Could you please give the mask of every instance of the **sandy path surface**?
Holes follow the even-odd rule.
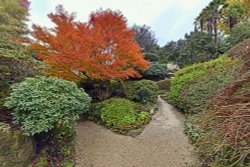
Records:
[[[171,106],[160,98],[158,100],[159,112],[155,115],[150,123],[141,134],[134,138],[113,133],[112,131],[89,121],[79,122],[77,127],[76,166],[79,167],[188,167],[193,162],[194,158],[191,153],[192,147],[189,143],[187,138],[183,132],[183,123],[184,117]]]

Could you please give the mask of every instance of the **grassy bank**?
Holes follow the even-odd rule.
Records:
[[[189,116],[186,122],[186,131],[197,147],[202,159],[202,164],[205,165],[214,167],[243,166],[250,166],[250,69],[250,40],[246,40],[229,51],[224,55],[213,61],[197,64],[187,67],[179,71],[175,74],[175,78],[171,82],[170,95],[171,103],[186,112]]]

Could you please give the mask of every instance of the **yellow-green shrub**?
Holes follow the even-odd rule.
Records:
[[[112,98],[96,104],[95,109],[99,110],[96,112],[100,113],[101,120],[104,122],[107,127],[119,130],[127,130],[132,129],[143,124],[147,123],[150,118],[150,114],[145,112],[142,112],[138,111],[138,104],[135,103],[127,99],[119,98]]]

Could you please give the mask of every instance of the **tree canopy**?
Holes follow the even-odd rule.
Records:
[[[25,25],[24,21],[27,21],[28,9],[29,5],[29,1],[25,0],[1,0],[0,15],[0,28],[1,36],[7,37],[10,38],[19,38],[28,33],[27,29],[26,24]]]
[[[161,49],[161,60],[164,61],[170,61],[178,63],[181,67],[185,66],[190,65],[194,63],[203,62],[210,60],[218,56],[216,50],[216,46],[211,35],[211,34],[203,32],[195,31],[197,32],[192,32],[188,35],[185,36],[185,39],[180,39],[179,41],[175,42],[170,42]]]
[[[136,67],[142,70],[147,69],[149,62],[145,60],[143,56],[140,52],[142,50],[138,44],[134,40],[134,32],[128,28],[125,17],[119,12],[115,12],[110,10],[99,10],[91,14],[88,22],[74,22],[75,16],[65,11],[62,6],[58,6],[56,12],[49,14],[49,17],[56,27],[51,29],[47,29],[36,25],[33,26],[33,36],[37,39],[32,44],[31,48],[39,51],[38,57],[40,57],[50,68],[46,70],[47,74],[64,78],[70,80],[105,80],[117,78],[126,79],[130,77],[140,77],[140,74],[134,69]]]
[[[143,25],[142,26],[138,25],[134,24],[136,25],[133,25],[132,29],[135,33],[135,39],[139,46],[143,48],[143,52],[146,53],[155,53],[157,49],[158,45],[157,46],[157,41],[154,33],[149,26]]]

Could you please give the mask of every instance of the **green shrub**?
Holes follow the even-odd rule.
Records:
[[[12,85],[11,88],[12,92],[11,92],[9,97],[7,97],[4,105],[9,108],[13,110],[14,123],[20,124],[22,129],[26,135],[32,135],[43,132],[47,132],[49,130],[61,125],[70,125],[73,120],[73,122],[78,119],[78,115],[86,111],[90,104],[91,98],[85,93],[83,89],[79,89],[74,83],[60,79],[54,78],[39,77],[37,78],[27,78],[21,83]]]
[[[160,57],[154,54],[149,53],[145,53],[144,56],[145,59],[151,62],[155,62],[159,61]]]
[[[125,86],[125,94],[127,98],[133,101],[142,103],[155,102],[155,101],[157,98],[157,93],[159,89],[155,82],[148,80],[141,80],[139,81],[131,81],[126,83]]]
[[[145,78],[152,79],[158,79],[165,78],[168,73],[168,69],[166,64],[155,63],[151,63],[149,68],[146,71],[142,72],[142,76]]]
[[[112,127],[115,129],[128,129],[135,124],[136,120],[136,104],[126,99],[117,98],[113,98],[102,102],[98,104],[100,109],[101,115],[101,120],[105,123],[107,127]]]
[[[171,81],[170,94],[170,99],[171,103],[187,112],[195,112],[199,111],[199,108],[204,108],[208,100],[214,97],[212,96],[217,93],[218,90],[233,80],[236,74],[238,68],[237,64],[237,60],[233,60],[233,59],[227,56],[222,56],[215,60],[209,62],[196,64],[185,68],[175,73],[175,78]]]
[[[165,79],[160,81],[159,81],[156,83],[158,86],[160,90],[169,91],[170,90],[171,80],[169,79]]]
[[[33,76],[38,72],[34,69],[34,64],[30,63],[32,62],[20,60],[16,58],[7,57],[3,56],[0,55],[0,88],[8,86],[14,83],[19,82],[26,78],[26,77]]]
[[[30,77],[36,75],[37,71],[34,68],[34,64],[30,63],[30,62],[17,59],[17,58],[1,56],[1,53],[0,56],[0,120],[5,121],[7,121],[5,115],[8,114],[9,114],[3,106],[4,101],[3,101],[5,97],[7,97],[9,93],[9,88],[11,84],[19,82],[23,80],[27,77]]]
[[[127,99],[119,98],[112,98],[96,104],[95,105],[96,113],[99,113],[101,118],[102,122],[104,122],[107,127],[122,131],[132,129],[142,125],[143,124],[147,123],[150,119],[150,114],[147,112],[139,112],[138,109],[139,106],[135,103]]]
[[[112,79],[111,81],[110,79],[109,85],[109,89],[111,96],[119,96],[119,97],[123,95],[123,90],[124,92],[123,87],[124,87],[123,85],[123,81],[121,80],[116,80]]]
[[[148,122],[150,120],[150,116],[149,112],[141,112],[138,117],[138,120],[143,123]]]

